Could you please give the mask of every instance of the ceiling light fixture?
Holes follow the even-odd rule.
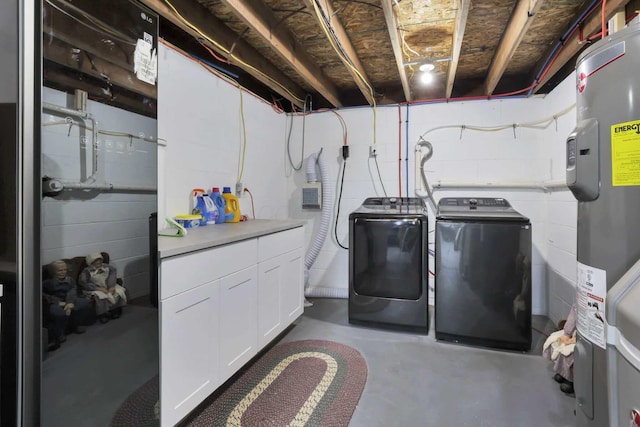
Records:
[[[425,63],[419,66],[419,70],[423,72],[429,72],[434,70],[435,69],[435,65],[432,63]]]
[[[433,73],[429,71],[424,71],[426,72],[421,73],[420,77],[420,81],[424,84],[428,84],[432,83],[434,79],[434,75]]]
[[[420,72],[421,70],[420,79],[421,83],[426,85],[432,83],[434,79],[434,75],[433,72],[436,66],[431,62],[424,62],[419,67]]]

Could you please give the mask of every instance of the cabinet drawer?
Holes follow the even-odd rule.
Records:
[[[301,247],[303,246],[304,236],[304,227],[298,227],[296,228],[263,236],[258,238],[258,261],[260,262],[280,255]]]
[[[177,294],[249,267],[257,263],[257,247],[256,238],[235,243],[161,260],[160,269],[161,278],[160,299],[163,300]]]

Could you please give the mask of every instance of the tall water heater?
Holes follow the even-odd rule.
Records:
[[[607,384],[607,357],[606,320],[612,315],[604,309],[610,289],[640,258],[640,72],[640,25],[635,24],[591,46],[579,57],[576,68],[577,82],[577,127],[567,140],[567,184],[578,201],[577,248],[577,275],[578,337],[575,353],[574,380],[577,408],[577,427],[609,426],[609,400],[613,394]]]

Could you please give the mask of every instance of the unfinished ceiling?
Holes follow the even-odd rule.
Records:
[[[237,76],[241,84],[282,107],[314,108],[382,104],[474,96],[525,95],[548,92],[574,68],[576,56],[591,42],[599,39],[603,19],[612,21],[619,28],[632,17],[639,0],[608,0],[603,10],[602,1],[564,0],[300,0],[140,0],[161,16],[160,36],[189,53],[195,54],[221,69]],[[45,57],[66,69],[74,67],[64,61],[64,48],[90,49],[85,46],[86,34],[61,34],[59,26],[55,37],[61,42],[47,51],[45,43]],[[53,14],[87,2],[79,0],[46,0],[45,7]],[[434,80],[431,84],[422,84],[420,66],[432,63]],[[132,93],[153,98],[155,89],[142,86],[143,90],[138,87],[126,87]],[[114,74],[116,69],[104,68],[98,75]]]

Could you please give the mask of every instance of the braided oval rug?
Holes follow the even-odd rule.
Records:
[[[336,342],[319,340],[304,340],[277,345],[260,357],[231,384],[211,396],[190,414],[180,425],[194,427],[226,426],[230,427],[315,426],[340,427],[347,426],[359,400],[367,378],[367,365],[359,352],[352,348]],[[158,381],[156,377],[138,389],[119,408],[112,421],[112,426],[158,426],[157,412]]]

